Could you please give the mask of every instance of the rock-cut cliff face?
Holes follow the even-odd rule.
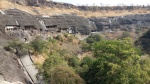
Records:
[[[53,32],[61,32],[65,31],[65,32],[69,33],[69,29],[71,31],[70,33],[74,34],[79,33],[83,35],[87,35],[91,33],[90,32],[96,29],[96,28],[95,24],[88,19],[75,15],[64,14],[60,15],[48,16],[36,16],[32,15],[20,10],[16,9],[10,9],[5,11],[4,10],[5,14],[0,15],[0,22],[1,28],[0,26],[1,31],[7,32],[10,30],[10,27],[13,27],[13,30],[11,29],[13,32],[9,32],[9,33],[18,32],[21,30],[23,30],[23,32],[28,31],[35,30],[40,33],[42,33],[42,31],[47,31],[48,33]],[[40,24],[41,21],[43,25]],[[44,25],[46,27],[41,27]],[[7,29],[8,31],[6,31]],[[20,36],[22,36],[21,34]],[[11,35],[12,37],[12,34]]]
[[[62,33],[79,34],[86,35],[90,34],[91,31],[96,29],[96,28],[95,24],[88,19],[74,15],[70,15],[66,14],[51,16],[36,16],[32,15],[20,10],[16,9],[8,9],[10,10],[1,11],[0,14],[0,46],[3,46],[1,47],[0,48],[0,80],[11,82],[14,82],[19,81],[24,83],[25,84],[29,84],[28,79],[27,79],[21,66],[19,65],[17,56],[4,50],[5,42],[6,44],[10,41],[8,40],[12,40],[13,36],[15,39],[18,38],[22,40],[29,40],[30,42],[30,38],[27,37],[35,37],[41,35],[45,36],[51,34],[49,35],[54,35],[58,33]],[[43,28],[42,25],[41,26],[42,23],[43,25]]]
[[[29,80],[28,79],[24,73],[24,72],[18,62],[17,57],[17,56],[9,52],[5,51],[3,47],[12,39],[10,38],[5,34],[0,31],[0,84],[5,84],[5,83],[1,81],[6,81],[11,83],[16,82],[22,82],[24,84],[30,84]]]
[[[89,19],[94,22],[95,22],[95,23],[97,27],[98,31],[113,30],[118,29],[126,31],[143,31],[145,29],[150,29],[150,14],[137,14],[135,15],[120,16],[116,17],[100,18],[98,18],[94,17]]]
[[[40,5],[48,2],[45,0],[11,0],[11,2],[17,3],[23,5],[35,6]]]
[[[17,59],[17,57],[11,53],[6,52],[3,48],[0,48],[0,54],[1,52],[0,57],[0,74],[1,80],[7,81],[10,82],[15,82],[19,81],[25,84],[28,84],[29,82],[29,81],[26,77],[23,71],[22,71]]]

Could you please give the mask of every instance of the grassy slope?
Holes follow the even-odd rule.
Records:
[[[145,14],[150,13],[150,10],[142,8],[137,10],[138,9],[130,11],[129,10],[125,10],[117,11],[119,10],[113,11],[103,11],[105,10],[95,12],[87,11],[80,11],[76,9],[60,9],[56,8],[44,7],[37,7],[25,6],[12,3],[5,0],[0,0],[0,10],[4,10],[12,8],[16,8],[21,10],[24,11],[25,11],[31,14],[36,15],[40,14],[41,15],[53,15],[64,14],[68,14],[75,13],[80,16],[87,17],[87,18],[90,17],[94,16],[98,17],[102,17],[115,16],[120,16],[132,14]]]

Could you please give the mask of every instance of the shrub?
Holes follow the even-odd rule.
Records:
[[[120,35],[119,39],[123,39],[129,37],[130,37],[130,33],[128,32],[123,32],[121,36]]]
[[[74,67],[75,67],[79,66],[79,62],[80,63],[78,58],[76,57],[70,57],[72,58],[68,59],[68,65]]]
[[[50,37],[48,39],[49,42],[55,43],[56,41],[56,40]]]
[[[44,49],[45,47],[46,49],[46,45],[47,46],[45,41],[40,38],[37,38],[32,41],[30,43],[31,48],[35,51],[34,52],[42,53]]]
[[[93,43],[101,40],[103,38],[99,35],[93,35],[89,36],[86,40],[86,41],[88,44],[92,44]]]
[[[19,51],[20,56],[28,55],[29,53],[28,49],[23,48],[20,52]]]
[[[19,55],[20,51],[23,49],[24,43],[14,40],[15,41],[10,42],[8,45],[4,47],[5,50],[10,51],[11,51],[16,54]]]
[[[63,39],[61,35],[57,35],[55,39],[60,41],[63,42]]]
[[[67,39],[69,35],[66,33],[64,33],[64,35]]]
[[[94,58],[87,56],[83,58],[81,62],[81,66],[88,65],[89,66],[93,63],[94,59]]]
[[[74,40],[75,38],[72,34],[70,37],[69,35],[67,41],[69,42],[73,42],[73,38]]]

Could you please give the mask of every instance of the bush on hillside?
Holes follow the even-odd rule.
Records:
[[[42,53],[45,48],[47,47],[46,43],[43,39],[39,38],[38,38],[34,39],[34,40],[30,42],[30,45],[33,51],[37,53]]]
[[[61,35],[57,35],[55,38],[55,39],[60,41],[63,42],[63,39]]]
[[[14,41],[11,41],[8,45],[4,47],[5,50],[15,53],[16,55],[20,55],[22,52],[22,51],[26,50],[24,48],[25,44],[16,40],[12,40]]]
[[[100,35],[93,35],[89,36],[86,40],[86,41],[88,44],[92,44],[92,43],[100,41],[102,38]]]

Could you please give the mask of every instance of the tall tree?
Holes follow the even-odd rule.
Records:
[[[94,55],[97,59],[98,60],[94,61],[89,70],[89,71],[86,72],[85,76],[84,76],[87,83],[90,84],[142,84],[147,83],[147,80],[144,78],[147,77],[147,72],[142,70],[141,68],[140,61],[140,54],[138,49],[133,46],[133,42],[128,38],[127,38],[123,40],[105,40],[98,42],[93,45]]]
[[[40,70],[42,71],[42,74],[46,84],[83,84],[85,83],[83,79],[77,74],[75,72],[72,68],[68,66],[66,61],[57,53],[56,52],[52,54],[45,60],[45,61],[42,68],[44,70]]]

